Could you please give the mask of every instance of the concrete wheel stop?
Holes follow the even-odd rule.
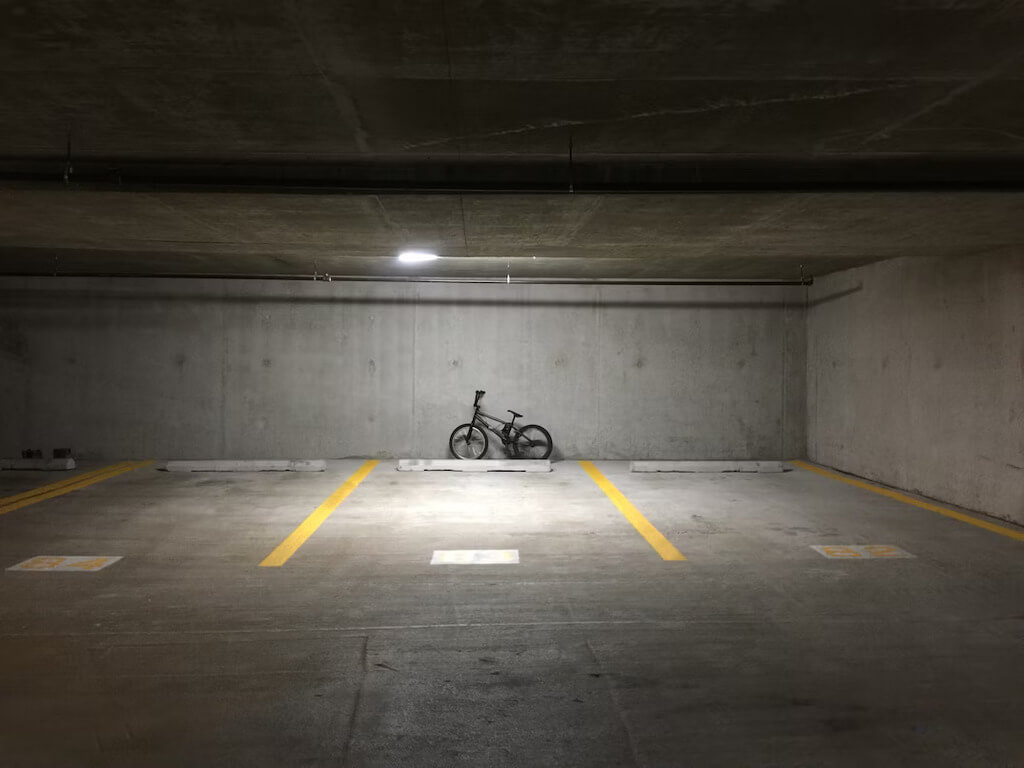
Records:
[[[53,471],[65,471],[75,469],[76,465],[71,448],[53,448],[52,453],[52,458],[45,458],[42,450],[37,448],[22,449],[21,458],[0,458],[0,470],[30,470]]]
[[[533,459],[484,459],[470,460],[448,459],[400,459],[397,466],[397,471],[443,471],[466,472],[552,472],[550,460],[546,459],[539,460]]]
[[[312,460],[295,460],[280,459],[276,460],[173,460],[164,462],[157,468],[171,472],[257,472],[280,471],[309,472],[322,472],[326,470],[326,461],[322,459]]]
[[[789,470],[782,461],[633,461],[630,465],[630,472],[642,473],[665,472],[688,473],[777,473]]]
[[[26,458],[0,459],[0,470],[28,470],[61,471],[76,469],[76,462],[72,457],[48,459],[42,458]]]

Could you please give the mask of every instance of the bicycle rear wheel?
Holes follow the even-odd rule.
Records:
[[[479,459],[486,453],[488,446],[488,441],[486,433],[478,427],[467,423],[456,427],[451,434],[449,441],[449,447],[452,455],[460,459]]]
[[[548,430],[538,425],[528,425],[519,430],[512,443],[513,454],[516,458],[531,459],[547,459],[552,451],[552,440]]]

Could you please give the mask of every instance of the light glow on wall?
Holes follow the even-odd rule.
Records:
[[[399,253],[398,260],[404,263],[416,263],[432,261],[439,258],[437,254],[428,251],[412,250],[409,250]]]

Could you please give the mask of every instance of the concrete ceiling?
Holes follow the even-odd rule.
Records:
[[[432,247],[448,257],[428,269],[439,275],[679,278],[696,277],[796,277],[800,267],[815,275],[897,255],[1009,253],[1024,245],[1024,190],[902,188],[895,160],[912,156],[925,165],[964,157],[1024,170],[1024,3],[1007,0],[868,0],[809,3],[780,0],[413,1],[257,0],[203,4],[149,0],[64,0],[42,4],[13,1],[0,5],[0,170],[21,163],[50,163],[52,179],[0,173],[0,272],[38,271],[398,274],[393,255],[405,246]],[[452,188],[449,194],[401,194],[385,189],[302,195],[284,185],[256,192],[163,184],[77,184],[76,170],[90,164],[123,169],[158,160],[166,167],[202,162],[331,168],[354,161],[411,179],[431,167],[478,165],[538,160],[563,168],[573,158],[630,158],[630,174],[676,157],[772,161],[776,180],[785,179],[786,163],[870,157],[877,182],[872,190],[843,189],[843,171],[832,172],[828,189],[692,190],[686,193],[602,194],[480,194]],[[517,187],[496,165],[489,188]]]

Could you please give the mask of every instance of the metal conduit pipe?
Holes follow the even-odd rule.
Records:
[[[135,278],[160,279],[262,280],[336,282],[434,283],[465,284],[567,285],[724,286],[808,286],[813,284],[813,277],[807,276],[796,279],[734,279],[580,278],[538,277],[482,277],[386,276],[313,274],[249,274],[227,273],[144,273],[82,272],[66,273],[22,272],[18,273],[0,273],[0,278],[88,278],[121,279]]]

